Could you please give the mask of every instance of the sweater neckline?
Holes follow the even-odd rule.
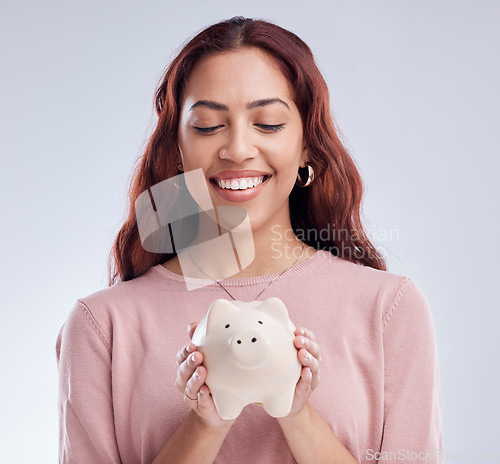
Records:
[[[212,286],[218,287],[219,285],[211,279],[207,279],[188,277],[184,277],[165,268],[161,263],[151,268],[156,271],[162,276],[178,282],[186,283],[191,285]],[[277,280],[294,275],[309,268],[326,257],[326,253],[334,257],[331,253],[325,250],[317,250],[314,254],[310,256],[303,261],[294,265],[284,272]],[[279,274],[279,272],[276,273],[258,276],[219,280],[225,287],[235,287],[248,286],[257,284],[266,283],[276,278]]]

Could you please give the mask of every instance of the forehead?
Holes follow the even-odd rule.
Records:
[[[182,106],[191,105],[199,99],[210,99],[228,104],[231,107],[242,106],[255,99],[277,97],[283,99],[288,103],[292,102],[292,88],[273,57],[254,47],[247,47],[240,50],[222,53],[201,59],[194,67],[187,81],[183,97]]]

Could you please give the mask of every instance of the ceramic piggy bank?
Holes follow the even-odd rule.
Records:
[[[283,302],[276,296],[263,301],[255,301],[247,302],[218,299],[212,303],[206,315],[200,322],[193,335],[192,341],[204,357],[203,365],[207,368],[206,383],[210,390],[219,415],[226,420],[236,419],[246,404],[255,403],[261,404],[270,416],[277,417],[286,416],[290,412],[296,385],[299,379],[302,367],[297,356],[297,350],[293,344],[295,327],[289,318],[287,309]]]

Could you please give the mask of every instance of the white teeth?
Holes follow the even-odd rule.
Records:
[[[238,190],[246,190],[247,188],[251,188],[255,187],[259,185],[263,182],[264,176],[249,178],[236,179],[224,180],[219,180],[218,183],[219,187],[227,189]]]

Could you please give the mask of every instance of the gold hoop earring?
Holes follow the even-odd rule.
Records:
[[[177,167],[179,171],[183,172],[183,166],[182,162],[183,159],[182,152],[179,145],[178,146],[178,160],[180,157],[181,161],[179,163],[178,161]]]
[[[310,185],[313,182],[314,178],[314,171],[311,165],[307,165],[308,171],[308,178],[306,183],[304,183],[300,175],[300,172],[297,173],[297,176],[296,185],[300,187],[306,187]]]

